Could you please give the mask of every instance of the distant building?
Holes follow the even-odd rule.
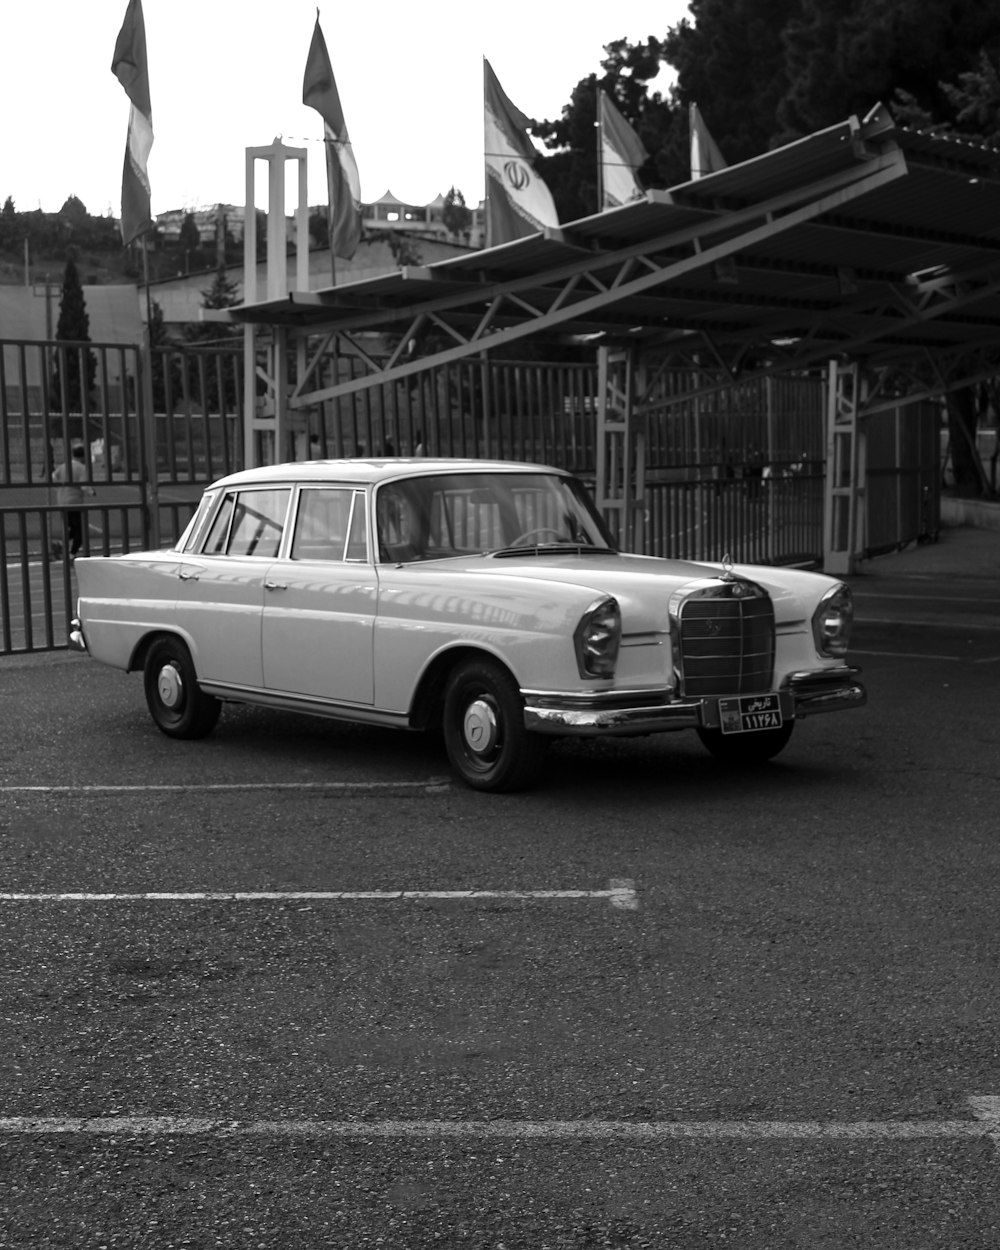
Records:
[[[388,190],[378,200],[363,205],[362,226],[367,231],[397,231],[417,237],[462,244],[468,247],[482,248],[485,238],[485,205],[470,208],[470,226],[457,237],[450,233],[444,223],[445,199],[441,193],[427,205],[413,205],[401,200]],[[243,206],[219,203],[207,206],[169,210],[156,216],[156,227],[166,242],[177,243],[185,217],[191,214],[203,245],[216,244],[228,234],[236,243],[243,239],[245,210]],[[294,218],[289,216],[289,237],[294,239],[295,231]],[[322,210],[318,207],[311,207],[310,214]]]
[[[398,230],[417,236],[456,241],[456,236],[450,233],[444,222],[445,198],[440,194],[427,205],[419,206],[405,203],[388,190],[379,199],[370,204],[365,204],[362,222],[364,228],[371,230]],[[470,226],[457,240],[473,248],[483,248],[485,236],[485,211],[482,202],[478,207],[470,209]]]

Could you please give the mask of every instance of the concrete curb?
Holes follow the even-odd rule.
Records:
[[[1000,503],[988,501],[947,497],[942,497],[940,501],[941,520],[943,524],[955,526],[965,525],[983,529],[1000,531]]]

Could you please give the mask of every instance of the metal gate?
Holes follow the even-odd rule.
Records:
[[[80,514],[80,555],[110,555],[169,543],[183,530],[207,482],[235,468],[240,422],[238,391],[228,384],[241,355],[216,349],[172,348],[154,351],[149,378],[144,373],[144,354],[137,345],[43,341],[0,342],[0,654],[65,648],[75,592],[71,511]],[[70,472],[84,492],[83,502],[68,509],[60,497],[62,472]],[[77,471],[59,469],[77,459]]]

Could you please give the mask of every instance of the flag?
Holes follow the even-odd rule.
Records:
[[[600,152],[601,187],[602,191],[600,209],[617,206],[642,197],[645,191],[636,177],[636,171],[648,158],[648,154],[631,125],[624,118],[603,89],[599,94],[598,127]]]
[[[144,21],[141,0],[129,0],[125,16],[116,44],[111,68],[128,95],[131,105],[124,164],[122,190],[121,233],[124,246],[153,228],[147,163],[153,136]]]
[[[692,181],[710,173],[726,168],[727,164],[701,117],[697,104],[692,103],[689,108],[690,128],[690,147],[691,177]]]
[[[507,98],[488,62],[484,58],[484,96],[487,246],[493,246],[536,233],[548,227],[558,227],[558,215],[549,189],[534,170],[534,162],[537,154],[527,133],[528,119]]]
[[[347,260],[351,259],[357,250],[361,232],[361,200],[359,175],[328,53],[317,15],[303,79],[303,103],[318,111],[324,122],[328,192],[328,213],[329,241],[332,255]]]

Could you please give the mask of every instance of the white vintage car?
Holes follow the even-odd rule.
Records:
[[[499,791],[523,787],[535,779],[551,736],[629,736],[693,729],[712,754],[729,763],[762,763],[784,748],[798,719],[814,713],[860,707],[867,700],[856,669],[845,662],[853,614],[849,587],[825,575],[781,568],[692,563],[620,553],[581,484],[566,472],[531,464],[447,459],[371,459],[293,463],[238,472],[211,485],[177,544],[172,549],[77,560],[78,615],[71,628],[70,645],[113,667],[143,673],[147,705],[158,728],[173,738],[198,738],[213,730],[223,702],[244,702],[405,729],[440,728],[454,771],[475,789]]]

